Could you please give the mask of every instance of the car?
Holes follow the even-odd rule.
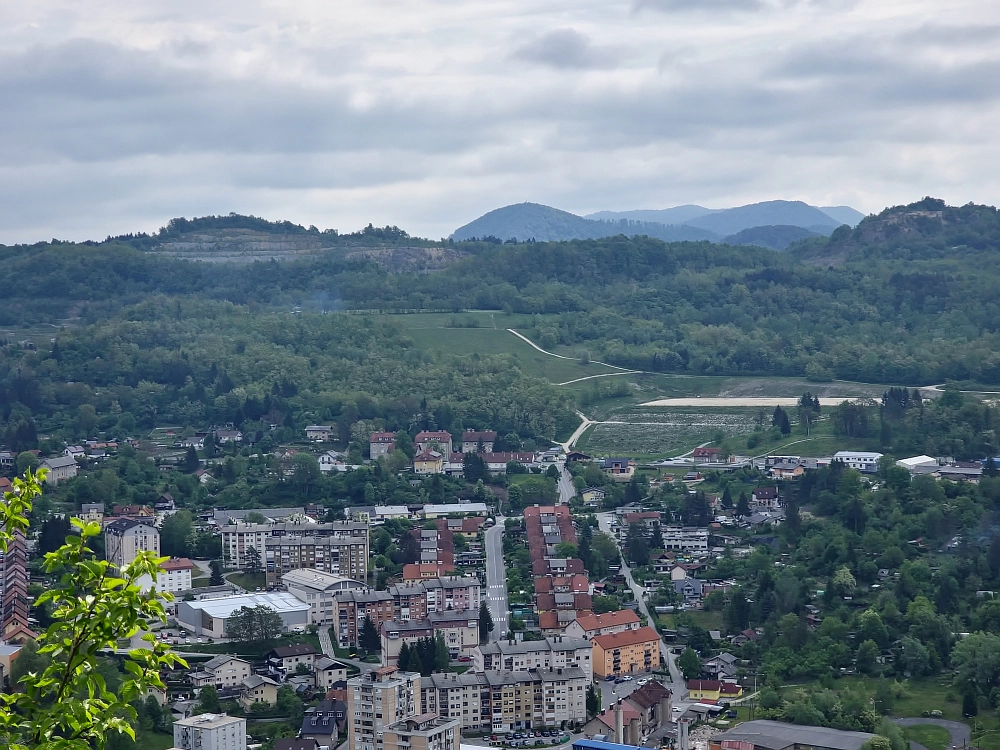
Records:
[[[490,736],[491,741],[496,741],[498,740],[498,736],[495,734],[494,734]]]
[[[733,719],[738,717],[738,712],[735,710],[727,710],[725,713],[726,718],[730,718]]]
[[[622,678],[623,683],[624,682],[630,682],[633,680],[633,676],[627,675]]]
[[[204,638],[202,637],[198,637],[197,639],[197,643],[204,643]]]
[[[537,739],[534,744],[538,746],[546,744],[544,739]]]
[[[637,681],[637,685],[645,685],[649,680],[649,678],[641,678],[641,679]]]
[[[515,732],[514,734],[514,738],[516,739],[520,739],[524,738],[525,735],[521,732]]]
[[[185,639],[184,637],[184,643],[187,644],[188,644],[192,643],[192,639],[190,637],[186,637]]]
[[[678,713],[682,712],[682,710],[680,707],[676,706],[675,706],[671,708],[673,712]]]
[[[544,737],[548,737],[550,736],[550,732],[546,730],[545,730],[541,732],[541,736]]]
[[[515,738],[515,737],[514,733],[510,732],[509,732],[505,735],[505,739],[510,740]]]
[[[613,681],[615,680],[615,676],[612,674],[613,675],[608,675],[606,678],[607,681]]]
[[[468,656],[462,656],[457,659],[457,661],[463,663],[467,663],[472,661],[472,657]]]

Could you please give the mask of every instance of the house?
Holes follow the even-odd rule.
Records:
[[[421,431],[414,437],[414,449],[416,453],[432,450],[444,456],[452,454],[452,438],[451,434],[445,431]]]
[[[203,664],[199,670],[190,674],[192,686],[196,688],[212,685],[219,689],[229,689],[238,688],[253,672],[251,663],[239,657],[232,655],[223,654],[214,657]]]
[[[84,447],[77,445],[72,445],[65,448],[62,455],[65,457],[70,457],[74,459],[81,458],[86,458],[86,453]]]
[[[802,461],[795,459],[785,459],[777,461],[770,467],[769,471],[772,478],[782,480],[789,480],[800,476],[804,473],[806,466]]]
[[[232,443],[239,444],[243,442],[244,436],[242,432],[238,430],[219,430],[215,432],[215,438],[219,444],[223,444]]]
[[[589,487],[581,491],[580,495],[583,501],[584,507],[602,507],[606,496],[606,492],[603,488],[595,487]]]
[[[639,617],[633,610],[626,609],[602,614],[587,614],[579,615],[566,629],[566,635],[591,640],[597,636],[623,632],[629,630],[638,630],[640,625]]]
[[[606,474],[610,476],[615,482],[626,482],[630,481],[634,474],[636,465],[635,461],[627,458],[608,458],[604,460],[602,467]]]
[[[104,518],[104,503],[85,503],[81,505],[81,511],[77,517],[86,522],[96,522],[101,523]]]
[[[724,652],[703,662],[703,671],[708,674],[718,679],[723,678],[735,678],[737,671],[737,657],[728,652]]]
[[[647,626],[604,635],[599,635],[592,638],[593,650],[593,670],[595,677],[604,677],[641,671],[650,672],[660,665],[660,635],[652,628]]]
[[[315,661],[321,654],[310,644],[300,644],[288,646],[282,646],[274,648],[266,655],[268,666],[277,670],[283,675],[294,673],[300,664],[307,666],[311,673]]]
[[[273,745],[274,750],[319,750],[322,744],[316,739],[311,737],[302,739],[284,738],[276,738]]]
[[[370,458],[375,459],[387,455],[394,447],[396,436],[396,432],[375,432],[370,435],[369,440]]]
[[[704,581],[694,578],[684,578],[686,579],[673,581],[675,593],[683,596],[686,601],[700,601],[703,596]]]
[[[305,710],[299,735],[302,741],[313,740],[326,747],[333,748],[337,746],[339,736],[346,734],[348,706],[344,699],[334,700],[326,699],[321,701],[315,706]],[[279,750],[276,742],[274,750]]]
[[[839,461],[851,468],[859,471],[863,473],[877,473],[878,469],[878,462],[882,458],[883,454],[875,452],[855,451],[839,451],[833,455],[833,461]]]
[[[704,702],[714,703],[731,700],[741,697],[743,693],[742,686],[735,682],[722,680],[688,680],[689,699]]]
[[[635,690],[625,698],[625,703],[630,705],[637,710],[640,716],[640,736],[644,739],[661,727],[665,727],[674,720],[672,710],[672,692],[656,679],[649,682]]]
[[[721,449],[712,447],[698,447],[693,450],[692,458],[697,461],[718,462],[721,454]]]
[[[330,689],[334,683],[347,679],[347,667],[343,664],[332,659],[326,656],[322,656],[315,661],[313,665],[314,677],[315,686],[319,688]]]
[[[588,462],[592,460],[592,457],[579,451],[570,451],[566,456],[565,460],[567,464],[578,462]]]
[[[175,447],[184,448],[189,448],[193,447],[197,450],[202,450],[204,447],[205,434],[202,434],[184,438],[174,443]]]
[[[305,429],[306,437],[308,440],[316,442],[328,442],[335,431],[333,425],[308,425]]]
[[[190,590],[192,586],[192,573],[195,566],[189,558],[172,558],[161,564],[161,572],[156,575],[156,590],[162,592],[181,592]]]
[[[494,444],[497,438],[497,433],[494,431],[464,431],[462,435],[462,453],[490,452],[494,452]]]
[[[269,706],[276,706],[279,683],[272,679],[258,674],[253,674],[241,683],[239,701],[244,710],[249,711],[255,703],[263,703]]]
[[[584,726],[584,734],[589,737],[601,736],[610,736],[615,742],[616,722],[616,713],[620,709],[622,722],[622,735],[621,740],[623,745],[609,744],[608,748],[620,748],[624,745],[635,747],[640,745],[642,741],[641,730],[642,719],[639,711],[630,703],[626,701],[622,701],[613,706],[603,710]]]
[[[154,504],[154,510],[158,512],[167,512],[175,510],[175,502],[173,496],[168,492],[163,492],[157,499]]]
[[[45,459],[40,463],[40,467],[48,470],[45,480],[47,484],[54,485],[60,482],[77,476],[78,466],[76,459],[69,456],[62,456],[53,458]]]
[[[779,505],[779,493],[777,487],[760,487],[753,490],[751,494],[752,505],[769,510],[777,509]]]
[[[414,473],[420,475],[441,474],[444,470],[444,455],[436,450],[428,449],[422,451],[416,455],[413,460]]]

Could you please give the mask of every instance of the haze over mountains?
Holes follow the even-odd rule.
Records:
[[[816,207],[800,201],[775,200],[726,209],[712,209],[690,204],[661,210],[601,211],[584,217],[535,203],[516,204],[494,210],[459,228],[451,235],[454,240],[465,240],[473,237],[546,241],[599,238],[618,234],[651,236],[668,241],[693,240],[760,245],[774,249],[783,249],[793,242],[810,236],[829,235],[841,224],[856,226],[864,214],[848,206]]]

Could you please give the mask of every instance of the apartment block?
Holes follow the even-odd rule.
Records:
[[[108,524],[105,530],[105,539],[106,559],[116,568],[121,569],[135,560],[139,553],[145,551],[151,551],[159,555],[160,549],[159,531],[152,525],[152,519],[149,524],[129,519],[119,519]]]
[[[519,642],[511,640],[503,640],[478,646],[473,652],[475,671],[502,671],[513,672],[540,669],[576,667],[582,669],[589,681],[593,676],[592,657],[592,644],[584,639],[557,635],[548,637],[543,640]]]
[[[267,583],[272,585],[278,582],[284,574],[290,571],[305,568],[313,569],[359,581],[365,581],[367,577],[369,549],[367,535],[365,537],[341,536],[307,537],[279,537],[266,539],[263,557]]]
[[[442,718],[433,713],[414,716],[392,725],[384,732],[383,745],[386,750],[459,750],[461,735],[459,720]]]
[[[173,725],[174,747],[183,750],[246,750],[246,719],[222,714],[205,713],[200,715],[175,721]]]
[[[420,692],[421,676],[417,673],[403,672],[393,667],[384,667],[348,680],[347,696],[348,710],[348,750],[386,750],[385,734],[393,725],[420,714]],[[398,745],[398,734],[393,741]]]
[[[420,638],[433,637],[440,632],[444,639],[451,658],[456,659],[462,656],[471,656],[479,643],[478,612],[470,610],[456,612],[430,612],[425,619],[402,622],[391,620],[382,624],[380,628],[383,666],[393,666],[397,664],[400,651],[404,643],[411,645]]]
[[[382,624],[393,619],[393,597],[386,591],[371,591],[355,589],[336,593],[334,598],[336,636],[340,647],[357,647],[359,634],[366,616],[372,621],[376,628],[380,629]]]
[[[647,626],[638,629],[603,635],[595,636],[592,640],[593,645],[594,673],[599,678],[642,671],[647,673],[660,665],[660,635],[652,628]]]
[[[289,522],[257,524],[239,523],[222,526],[221,531],[223,547],[223,563],[228,568],[245,568],[248,562],[247,551],[252,548],[259,554],[261,562],[264,561],[266,541],[275,538],[299,538],[303,537],[349,539],[355,544],[364,544],[365,558],[367,562],[368,527],[366,523],[347,521],[326,523]],[[350,572],[339,571],[343,576]]]

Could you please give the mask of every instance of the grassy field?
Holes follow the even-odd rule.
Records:
[[[942,727],[928,724],[909,727],[905,727],[903,731],[905,737],[909,740],[922,745],[929,750],[946,750],[950,743],[950,736],[948,731]]]
[[[140,735],[136,744],[137,750],[167,750],[167,748],[173,747],[173,735],[159,732],[148,732],[144,731]]]
[[[225,576],[228,581],[249,591],[253,591],[258,587],[262,589],[266,586],[265,573],[248,574],[246,573],[238,573]]]
[[[684,452],[702,443],[710,441],[720,430],[725,436],[748,435],[753,431],[754,410],[748,409],[649,409],[629,408],[610,416],[608,420],[600,423],[582,436],[577,448],[599,454],[622,453],[626,455],[671,456]]]

